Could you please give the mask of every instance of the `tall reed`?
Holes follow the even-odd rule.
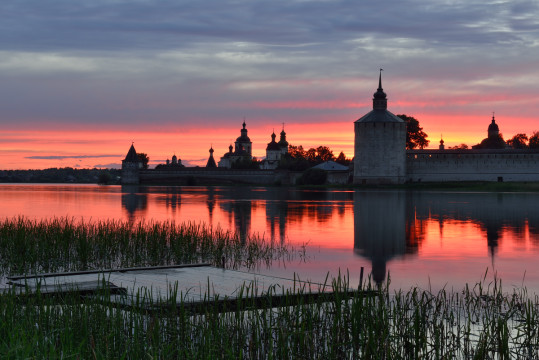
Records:
[[[331,299],[320,297],[313,303],[294,303],[292,295],[297,293],[273,289],[273,295],[285,295],[284,306],[276,308],[267,307],[245,310],[237,308],[222,312],[210,301],[202,314],[190,314],[176,289],[170,293],[172,299],[157,304],[147,292],[131,294],[135,306],[129,310],[117,308],[108,293],[83,299],[67,296],[61,300],[40,296],[17,298],[12,292],[0,296],[0,355],[3,359],[36,358],[73,358],[96,359],[120,358],[187,359],[507,359],[537,359],[539,354],[538,324],[539,298],[530,299],[524,290],[504,295],[499,284],[480,284],[457,292],[441,291],[436,294],[415,288],[391,293],[387,286],[375,289],[367,284],[373,292],[348,292],[346,280],[335,279],[331,285],[335,295]],[[256,294],[244,288],[239,299],[249,309]]]
[[[141,266],[149,266],[201,262],[208,262],[218,266],[224,265],[230,268],[251,267],[263,264],[270,264],[273,260],[286,258],[292,254],[292,249],[289,245],[273,244],[256,235],[251,235],[242,240],[238,234],[218,228],[212,228],[200,223],[148,222],[142,222],[132,225],[127,222],[113,220],[86,222],[68,218],[55,218],[47,220],[32,220],[22,217],[0,220],[0,271],[4,274],[16,274],[81,270]]]

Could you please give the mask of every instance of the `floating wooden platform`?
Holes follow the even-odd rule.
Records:
[[[96,294],[105,291],[112,302],[119,306],[128,307],[134,306],[136,298],[143,298],[146,310],[154,310],[171,305],[171,300],[175,301],[178,309],[199,313],[207,311],[210,306],[222,311],[232,311],[238,309],[285,306],[316,301],[321,298],[329,300],[334,296],[332,284],[325,285],[293,279],[288,279],[214,267],[207,264],[189,265],[166,266],[93,271],[84,271],[69,273],[55,273],[8,277],[9,283],[18,295],[32,296],[37,294],[59,296],[75,293],[85,296]],[[338,293],[352,295],[354,291],[342,288]]]

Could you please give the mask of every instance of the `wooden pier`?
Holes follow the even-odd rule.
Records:
[[[192,265],[183,265],[72,272],[73,273],[54,273],[7,277],[12,288],[18,296],[34,296],[38,294],[46,296],[64,296],[75,293],[84,296],[90,296],[104,292],[108,294],[107,298],[118,306],[133,307],[137,299],[144,299],[144,308],[149,311],[172,305],[170,301],[175,301],[175,308],[195,313],[202,313],[211,308],[221,312],[243,309],[284,306],[330,300],[335,294],[332,284],[321,284],[292,279],[288,279],[214,267],[207,264],[196,264]],[[336,293],[352,295],[358,293],[342,286]]]

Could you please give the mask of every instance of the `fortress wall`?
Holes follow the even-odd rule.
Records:
[[[436,182],[451,181],[539,181],[539,152],[528,150],[439,150],[413,150],[407,152],[406,166],[407,170],[407,181],[432,181]]]

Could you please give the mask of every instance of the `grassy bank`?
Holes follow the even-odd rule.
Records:
[[[202,314],[189,314],[181,304],[182,295],[171,291],[172,300],[158,304],[147,293],[130,294],[136,301],[130,310],[119,308],[111,295],[106,292],[90,297],[69,296],[57,298],[40,295],[19,297],[12,293],[0,293],[0,359],[36,358],[111,359],[337,359],[502,359],[514,358],[534,359],[539,357],[539,298],[528,295],[525,289],[504,294],[500,281],[479,284],[456,291],[442,291],[435,293],[417,288],[390,291],[388,284],[379,288],[366,281],[364,287],[351,293],[346,279],[338,278],[332,283],[336,296],[328,300],[320,297],[313,303],[245,311],[233,310],[221,313],[210,304]],[[150,223],[131,226],[127,223],[110,221],[86,223],[65,219],[38,221],[17,218],[0,222],[0,262],[4,274],[93,269],[208,261],[218,265],[224,256],[229,267],[267,264],[293,255],[290,248],[272,245],[255,236],[243,240],[233,234],[195,224]],[[252,300],[246,291],[239,299],[248,306]],[[145,310],[152,305],[160,305],[152,313]]]
[[[350,294],[343,291],[346,281],[334,281],[333,288],[337,294],[336,299],[308,304],[256,310],[219,313],[210,306],[202,315],[190,315],[181,307],[164,306],[156,313],[146,313],[142,307],[148,300],[142,293],[137,297],[139,306],[132,310],[120,310],[111,303],[107,294],[90,298],[65,298],[60,301],[39,296],[27,298],[23,301],[10,294],[0,295],[0,355],[5,359],[35,358],[134,359],[391,359],[505,359],[513,358],[536,359],[539,353],[538,323],[539,319],[539,299],[529,299],[525,291],[504,295],[499,283],[466,288],[459,292],[442,291],[436,294],[414,288],[409,290],[392,293],[386,288],[376,290],[374,295],[368,296],[361,292]],[[251,300],[247,296],[241,299],[247,303]]]

